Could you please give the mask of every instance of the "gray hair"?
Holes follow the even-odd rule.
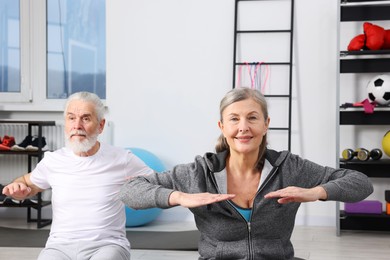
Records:
[[[69,96],[67,101],[65,105],[64,115],[65,117],[70,103],[70,102],[75,100],[79,100],[87,102],[90,102],[94,104],[96,115],[99,122],[103,119],[104,119],[105,111],[105,107],[103,103],[99,97],[95,94],[90,92],[86,92],[84,91],[82,92],[77,92]]]
[[[222,115],[224,110],[230,105],[237,102],[244,100],[251,99],[260,105],[262,112],[264,116],[264,120],[268,120],[268,109],[267,102],[263,94],[258,90],[245,87],[241,87],[239,88],[235,88],[226,93],[222,99],[220,103],[220,121],[223,123]],[[259,155],[257,165],[258,168],[261,168],[264,162],[263,158],[267,143],[267,134],[265,134],[262,141],[260,145]],[[215,148],[216,152],[221,152],[230,149],[225,137],[221,134],[218,139]]]

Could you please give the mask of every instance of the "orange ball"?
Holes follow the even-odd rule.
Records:
[[[383,151],[386,155],[390,157],[390,129],[384,136],[382,140],[382,147]]]

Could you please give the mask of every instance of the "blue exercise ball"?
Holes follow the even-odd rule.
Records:
[[[138,148],[128,148],[129,150],[144,162],[144,163],[157,172],[160,172],[165,171],[165,167],[161,161],[157,156],[150,152],[144,149]]]
[[[133,227],[142,226],[154,220],[159,216],[163,209],[157,208],[152,208],[148,209],[136,210],[125,206],[126,214],[126,227]],[[126,148],[128,149],[139,158],[147,165],[151,168],[157,172],[161,172],[165,171],[165,167],[161,161],[157,156],[150,152],[144,149],[138,148]]]

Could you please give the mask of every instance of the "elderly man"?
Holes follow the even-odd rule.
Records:
[[[111,259],[120,260],[130,259],[130,245],[126,237],[125,226],[126,219],[124,205],[119,199],[118,194],[121,187],[129,177],[154,172],[148,167],[141,160],[129,151],[102,143],[97,140],[98,135],[102,133],[105,123],[104,113],[105,109],[100,99],[94,94],[86,92],[79,92],[70,96],[66,104],[64,113],[65,121],[65,147],[53,152],[46,152],[44,157],[32,172],[19,177],[3,189],[3,194],[21,200],[28,198],[48,188],[52,188],[52,200],[53,220],[49,237],[45,247],[39,255],[39,260],[84,259]]]

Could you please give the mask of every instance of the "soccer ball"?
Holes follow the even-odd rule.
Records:
[[[390,76],[388,75],[378,75],[374,77],[368,82],[367,89],[367,93],[370,100],[380,105],[389,105],[390,103]]]

